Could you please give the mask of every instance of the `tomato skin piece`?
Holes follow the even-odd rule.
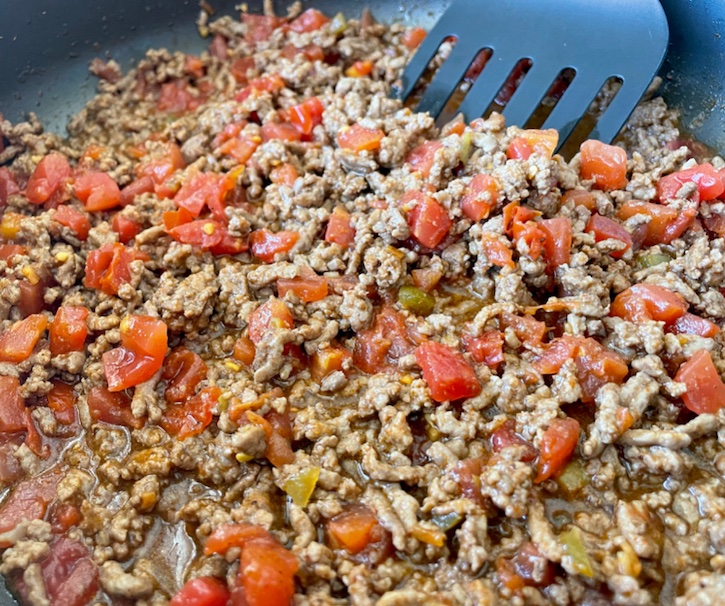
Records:
[[[516,268],[511,249],[499,239],[484,233],[481,240],[481,245],[486,256],[491,264],[501,267],[507,267],[511,269]]]
[[[699,350],[688,360],[680,366],[673,381],[685,383],[686,389],[682,396],[683,402],[688,409],[697,414],[708,413],[712,414],[716,413],[725,406],[725,384],[714,365],[710,352],[706,350]]]
[[[710,338],[715,337],[720,331],[720,327],[714,322],[693,314],[687,313],[676,319],[668,328],[676,334],[692,334]]]
[[[131,408],[131,399],[125,392],[112,392],[105,388],[101,387],[94,387],[89,392],[87,398],[87,402],[91,418],[95,421],[105,422],[110,424],[126,426],[135,429],[139,429],[143,427],[145,423],[145,418],[138,418],[133,415]]]
[[[543,231],[545,238],[543,245],[547,264],[550,269],[555,269],[562,265],[570,263],[570,253],[572,242],[572,229],[571,220],[567,217],[557,217],[557,218],[542,220],[536,224],[537,228]]]
[[[248,333],[249,339],[256,345],[263,339],[264,335],[268,330],[272,330],[277,327],[290,329],[294,328],[294,317],[285,302],[279,299],[274,298],[270,298],[263,304],[253,311],[249,318]]]
[[[273,263],[277,255],[285,254],[290,251],[299,239],[300,235],[298,232],[290,231],[282,231],[274,233],[265,228],[253,231],[250,235],[250,244],[253,255],[266,263]]]
[[[463,212],[471,221],[477,222],[488,217],[491,211],[496,205],[500,198],[500,187],[496,179],[490,175],[486,174],[479,174],[474,176],[467,188],[466,193],[461,200],[460,204]]]
[[[355,122],[351,127],[342,129],[338,132],[337,141],[340,148],[347,149],[357,152],[366,151],[374,151],[379,149],[381,141],[385,136],[384,130],[376,129],[368,129]]]
[[[404,161],[410,164],[413,171],[418,171],[423,178],[428,178],[435,159],[435,155],[438,150],[443,148],[443,142],[435,140],[433,141],[425,141],[409,152]]]
[[[422,42],[425,38],[427,34],[426,29],[419,27],[415,27],[405,32],[401,37],[401,43],[410,50],[415,50]]]
[[[56,210],[53,219],[62,225],[68,227],[74,231],[80,240],[85,241],[91,228],[91,223],[87,216],[79,211],[67,205],[60,205]]]
[[[210,424],[213,417],[212,410],[216,405],[221,394],[221,389],[215,386],[203,389],[200,393],[181,403],[174,404],[168,407],[160,421],[161,427],[169,434],[181,440],[199,434]]]
[[[356,230],[351,224],[351,216],[344,208],[337,206],[331,214],[327,225],[324,238],[326,242],[336,244],[345,249],[349,248],[354,242],[356,234]]]
[[[413,209],[408,216],[408,223],[410,227],[411,234],[419,243],[428,248],[433,249],[440,244],[448,234],[453,224],[446,209],[436,200],[426,195]]]
[[[231,595],[225,584],[217,578],[209,576],[193,578],[186,582],[182,588],[176,593],[169,603],[169,606],[227,606]]]
[[[609,145],[596,140],[588,140],[581,144],[581,165],[580,172],[583,179],[594,180],[595,187],[608,191],[623,189],[627,184],[627,159],[626,152],[621,148],[613,145]]]
[[[89,312],[88,308],[77,306],[62,306],[57,310],[55,318],[49,329],[49,341],[51,354],[55,356],[83,350],[88,332],[86,322]]]
[[[354,504],[341,513],[330,519],[327,524],[327,531],[333,544],[353,555],[358,553],[365,549],[372,541],[372,531],[379,523],[372,510],[364,504]]]
[[[72,171],[67,159],[63,155],[53,152],[42,158],[29,178],[26,188],[26,196],[29,202],[36,204],[42,204],[49,201],[59,202],[66,198],[66,194],[63,190],[67,181],[70,179]]]
[[[613,220],[595,213],[591,217],[584,231],[594,234],[596,243],[609,239],[615,239],[620,241],[627,245],[623,249],[608,253],[614,258],[621,258],[633,245],[633,241],[631,236],[627,230],[620,224]]]
[[[318,301],[325,298],[328,294],[328,283],[327,279],[314,275],[309,276],[302,276],[290,279],[284,279],[280,278],[277,282],[278,296],[283,299],[287,292],[294,292],[302,302],[306,303]]]
[[[667,175],[661,178],[657,185],[658,199],[664,203],[674,198],[683,185],[691,182],[696,184],[699,200],[708,202],[719,198],[725,190],[725,184],[716,169],[709,163],[703,163],[684,170]]]
[[[331,20],[319,10],[312,8],[305,11],[289,24],[290,30],[299,33],[311,32],[320,29]]]
[[[74,192],[77,198],[83,202],[86,209],[90,212],[109,210],[121,204],[121,193],[117,184],[107,173],[99,172],[88,172],[76,177],[73,187]]]
[[[100,248],[89,252],[86,259],[84,285],[88,288],[99,289],[109,295],[116,295],[120,286],[131,281],[130,263],[137,259],[136,254],[119,243],[108,243]]]
[[[207,375],[208,367],[202,358],[194,352],[182,346],[176,348],[166,357],[162,378],[168,383],[163,394],[168,404],[183,402],[194,395],[197,386]]]
[[[432,399],[437,402],[450,401],[477,396],[481,391],[481,386],[473,369],[460,352],[450,347],[434,341],[428,341],[419,346],[415,351],[415,358],[422,370],[423,377],[428,384]]]
[[[688,305],[680,295],[660,286],[644,283],[639,283],[623,291],[616,296],[610,307],[610,315],[617,316],[634,323],[638,323],[650,320],[662,321],[668,324],[674,322],[687,312]]]
[[[290,117],[290,122],[303,134],[310,135],[314,127],[322,123],[322,116],[324,111],[324,107],[321,101],[316,97],[312,97],[295,106],[291,107],[289,111]]]
[[[174,202],[179,208],[183,208],[190,212],[193,217],[198,217],[205,207],[209,208],[217,221],[226,222],[226,217],[224,213],[224,199],[229,190],[228,181],[224,175],[213,173],[197,173],[185,182],[174,197]]]
[[[22,320],[16,322],[7,329],[4,333],[0,334],[0,362],[4,362],[19,363],[29,358],[47,326],[47,320],[45,316],[41,314],[33,314]]]
[[[573,453],[577,445],[581,429],[577,420],[570,418],[556,418],[542,435],[540,446],[540,455],[538,463],[538,473],[533,482],[538,484],[558,474],[563,468]]]

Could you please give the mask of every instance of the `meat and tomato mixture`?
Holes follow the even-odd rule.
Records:
[[[246,14],[198,23],[211,44],[199,57],[155,49],[125,75],[113,61],[95,61],[100,92],[70,124],[67,138],[44,132],[35,117],[18,125],[3,121],[0,157],[0,571],[26,605],[268,606],[311,605],[714,605],[722,602],[725,585],[725,443],[722,323],[725,319],[725,162],[680,139],[674,114],[657,98],[638,107],[617,146],[587,140],[570,163],[555,153],[557,132],[507,127],[500,115],[436,127],[431,116],[413,112],[388,95],[423,31],[295,9],[286,18]]]

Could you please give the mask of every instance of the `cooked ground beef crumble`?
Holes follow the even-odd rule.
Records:
[[[500,115],[442,127],[391,98],[390,91],[423,34],[419,30],[305,12],[293,7],[287,18],[247,15],[198,23],[211,44],[199,57],[153,49],[126,75],[114,61],[93,61],[100,92],[70,123],[68,138],[45,132],[34,115],[19,125],[0,120],[0,568],[25,605],[343,605],[712,605],[721,603],[725,582],[725,424],[721,325],[725,317],[725,162],[682,140],[674,113],[658,97],[640,104],[615,147],[588,141],[569,163],[555,153],[557,133],[507,126]]]

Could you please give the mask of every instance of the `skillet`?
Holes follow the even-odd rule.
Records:
[[[113,57],[126,70],[150,48],[160,47],[199,53],[209,43],[198,36],[194,21],[200,9],[194,0],[95,0],[91,2],[79,0],[0,0],[0,113],[13,122],[22,121],[29,111],[34,111],[48,130],[64,134],[67,121],[94,95],[96,80],[87,71],[88,62],[95,57]],[[717,150],[725,150],[725,39],[725,4],[719,0],[662,0],[670,24],[670,49],[660,74],[664,80],[662,93],[669,105],[681,111],[683,129]],[[449,3],[445,0],[305,0],[302,7],[313,5],[330,15],[342,10],[347,16],[357,16],[364,7],[369,7],[378,21],[397,21],[429,28]],[[218,14],[233,14],[236,0],[216,0],[212,3]],[[0,578],[0,606],[11,606],[16,603],[4,587]],[[251,0],[248,4],[251,12],[261,12],[262,0]]]

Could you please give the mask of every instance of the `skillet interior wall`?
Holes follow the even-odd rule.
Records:
[[[201,51],[207,43],[198,36],[194,22],[199,10],[197,0],[97,0],[93,2],[78,0],[0,0],[0,112],[13,121],[21,121],[29,110],[35,111],[48,130],[65,133],[65,124],[94,94],[96,81],[87,71],[88,61],[97,56],[111,56],[127,69],[151,47],[167,47],[173,50]],[[725,31],[725,3],[720,0],[662,0],[670,25],[670,49],[661,74],[665,78],[664,95],[669,104],[682,112],[683,127],[706,143],[720,150],[725,149]],[[364,6],[369,6],[377,18],[388,21],[399,20],[429,28],[449,2],[445,0],[303,0],[303,5],[313,5],[330,14],[342,10],[348,15],[358,15]],[[210,4],[220,13],[231,13],[238,2],[234,0],[211,0]],[[247,1],[251,11],[261,11],[262,0]],[[277,0],[277,8],[281,12],[288,3]]]

